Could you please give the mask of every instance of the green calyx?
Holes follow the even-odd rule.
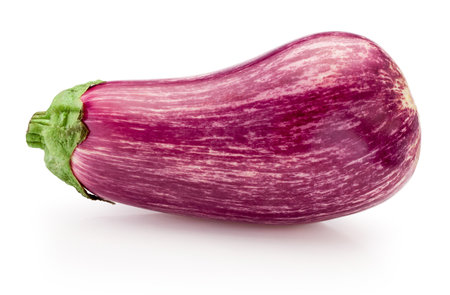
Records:
[[[60,92],[54,99],[47,111],[35,113],[30,120],[26,136],[27,143],[30,147],[43,149],[45,152],[45,162],[48,169],[59,178],[68,184],[76,188],[77,191],[87,198],[94,200],[103,200],[103,199],[87,192],[74,175],[71,168],[71,156],[76,147],[87,137],[89,130],[82,121],[83,113],[83,105],[80,98],[90,87],[103,82],[98,80],[82,84]]]

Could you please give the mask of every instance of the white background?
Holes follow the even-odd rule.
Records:
[[[449,149],[450,106],[449,87],[450,51],[448,9],[443,1],[275,1],[271,2],[219,1],[158,1],[48,1],[7,1],[0,3],[0,83],[1,123],[0,294],[355,294],[449,294],[450,234]],[[330,30],[348,31],[366,36],[381,45],[396,61],[406,76],[419,111],[422,131],[422,152],[416,172],[406,186],[390,200],[365,212],[317,224],[290,226],[266,226],[219,222],[167,215],[125,206],[88,201],[46,170],[43,159],[43,151],[26,147],[25,136],[28,120],[35,111],[46,110],[52,99],[59,91],[90,80],[149,79],[189,76],[218,70],[244,61],[305,35]]]

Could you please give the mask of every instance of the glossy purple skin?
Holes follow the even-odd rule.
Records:
[[[420,132],[417,111],[409,92],[406,82],[397,66],[383,50],[370,40],[353,34],[331,32],[309,36],[290,43],[252,61],[217,73],[185,79],[107,82],[90,88],[81,98],[84,104],[84,121],[90,131],[86,140],[77,147],[72,156],[72,169],[76,177],[88,190],[104,199],[158,211],[220,219],[260,223],[281,224],[314,222],[351,214],[376,205],[390,197],[411,177],[417,163],[420,146]]]

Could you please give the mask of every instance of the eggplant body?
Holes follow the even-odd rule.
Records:
[[[81,97],[84,112],[83,121],[89,130],[88,136],[74,151],[71,160],[72,173],[86,189],[103,199],[158,211],[211,218],[259,223],[280,224],[314,222],[351,214],[379,204],[397,192],[412,175],[418,159],[420,143],[420,131],[417,111],[402,73],[394,62],[378,45],[363,37],[347,33],[330,32],[309,36],[290,43],[252,61],[215,73],[191,78],[141,81],[123,81],[105,82],[91,87]]]

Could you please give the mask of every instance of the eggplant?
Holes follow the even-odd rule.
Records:
[[[325,32],[301,38],[243,64],[210,74],[186,78],[139,81],[94,81],[60,92],[46,112],[38,112],[31,118],[26,138],[30,146],[44,149],[46,166],[56,175],[90,199],[116,202],[162,212],[226,220],[272,224],[286,224],[315,222],[352,214],[374,206],[388,199],[404,185],[414,172],[418,160],[420,147],[420,130],[417,110],[405,79],[397,65],[378,45],[364,37],[344,32]]]

